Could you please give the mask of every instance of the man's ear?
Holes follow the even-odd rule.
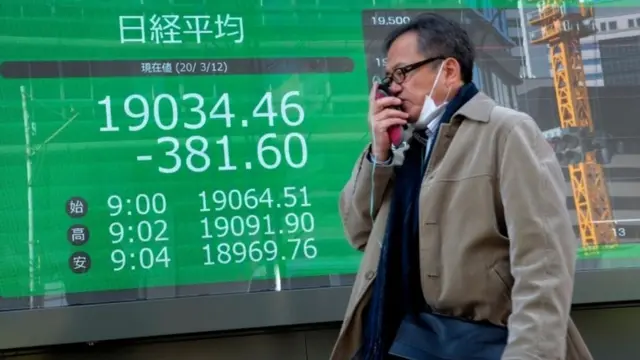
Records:
[[[443,73],[445,82],[447,86],[452,87],[460,82],[461,67],[457,60],[453,58],[447,58],[443,65]]]

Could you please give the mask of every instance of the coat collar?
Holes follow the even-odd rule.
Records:
[[[459,109],[452,117],[452,119],[457,117],[459,115],[467,119],[483,122],[488,122],[493,109],[497,106],[496,102],[484,93],[480,91]]]

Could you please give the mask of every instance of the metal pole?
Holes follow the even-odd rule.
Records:
[[[27,200],[28,212],[27,216],[28,220],[28,238],[29,260],[29,286],[30,294],[29,296],[30,308],[34,308],[35,276],[35,268],[36,264],[35,253],[34,226],[33,196],[32,175],[32,156],[30,119],[27,104],[27,94],[24,86],[20,86],[21,96],[21,100],[24,126],[25,144],[26,175],[27,189]]]
[[[531,64],[531,60],[529,52],[529,41],[527,31],[527,24],[524,11],[524,0],[518,0],[518,7],[520,20],[520,24],[522,40],[522,44],[521,44],[524,54],[525,70],[525,74],[526,78],[534,78],[532,71]]]

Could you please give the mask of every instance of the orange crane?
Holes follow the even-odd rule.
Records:
[[[556,96],[561,130],[565,132],[573,131],[582,134],[593,134],[594,130],[581,51],[580,39],[596,33],[592,0],[569,1],[553,0],[536,1],[538,10],[528,14],[529,25],[540,27],[531,34],[531,44],[547,44],[549,48],[549,56]],[[587,253],[598,253],[601,246],[612,247],[617,245],[618,241],[607,187],[602,167],[598,162],[595,150],[587,150],[582,153],[579,161],[568,164],[569,173],[573,194],[582,246]]]

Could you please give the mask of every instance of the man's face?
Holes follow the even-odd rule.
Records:
[[[435,67],[431,64],[424,65],[406,74],[404,81],[401,84],[391,83],[390,89],[393,95],[403,100],[402,109],[409,114],[409,122],[414,122],[418,120],[420,114],[425,100],[425,96],[430,94],[433,87],[432,98],[437,105],[446,100],[448,90],[446,85],[451,74],[448,62],[452,62],[450,58],[445,62],[437,84],[434,85],[441,61]],[[392,44],[387,54],[387,62],[386,73],[389,74],[395,69],[403,67],[420,61],[425,60],[425,56],[419,51],[418,44],[418,38],[416,32],[408,32],[397,38]],[[433,56],[439,56],[442,54],[433,54]]]

